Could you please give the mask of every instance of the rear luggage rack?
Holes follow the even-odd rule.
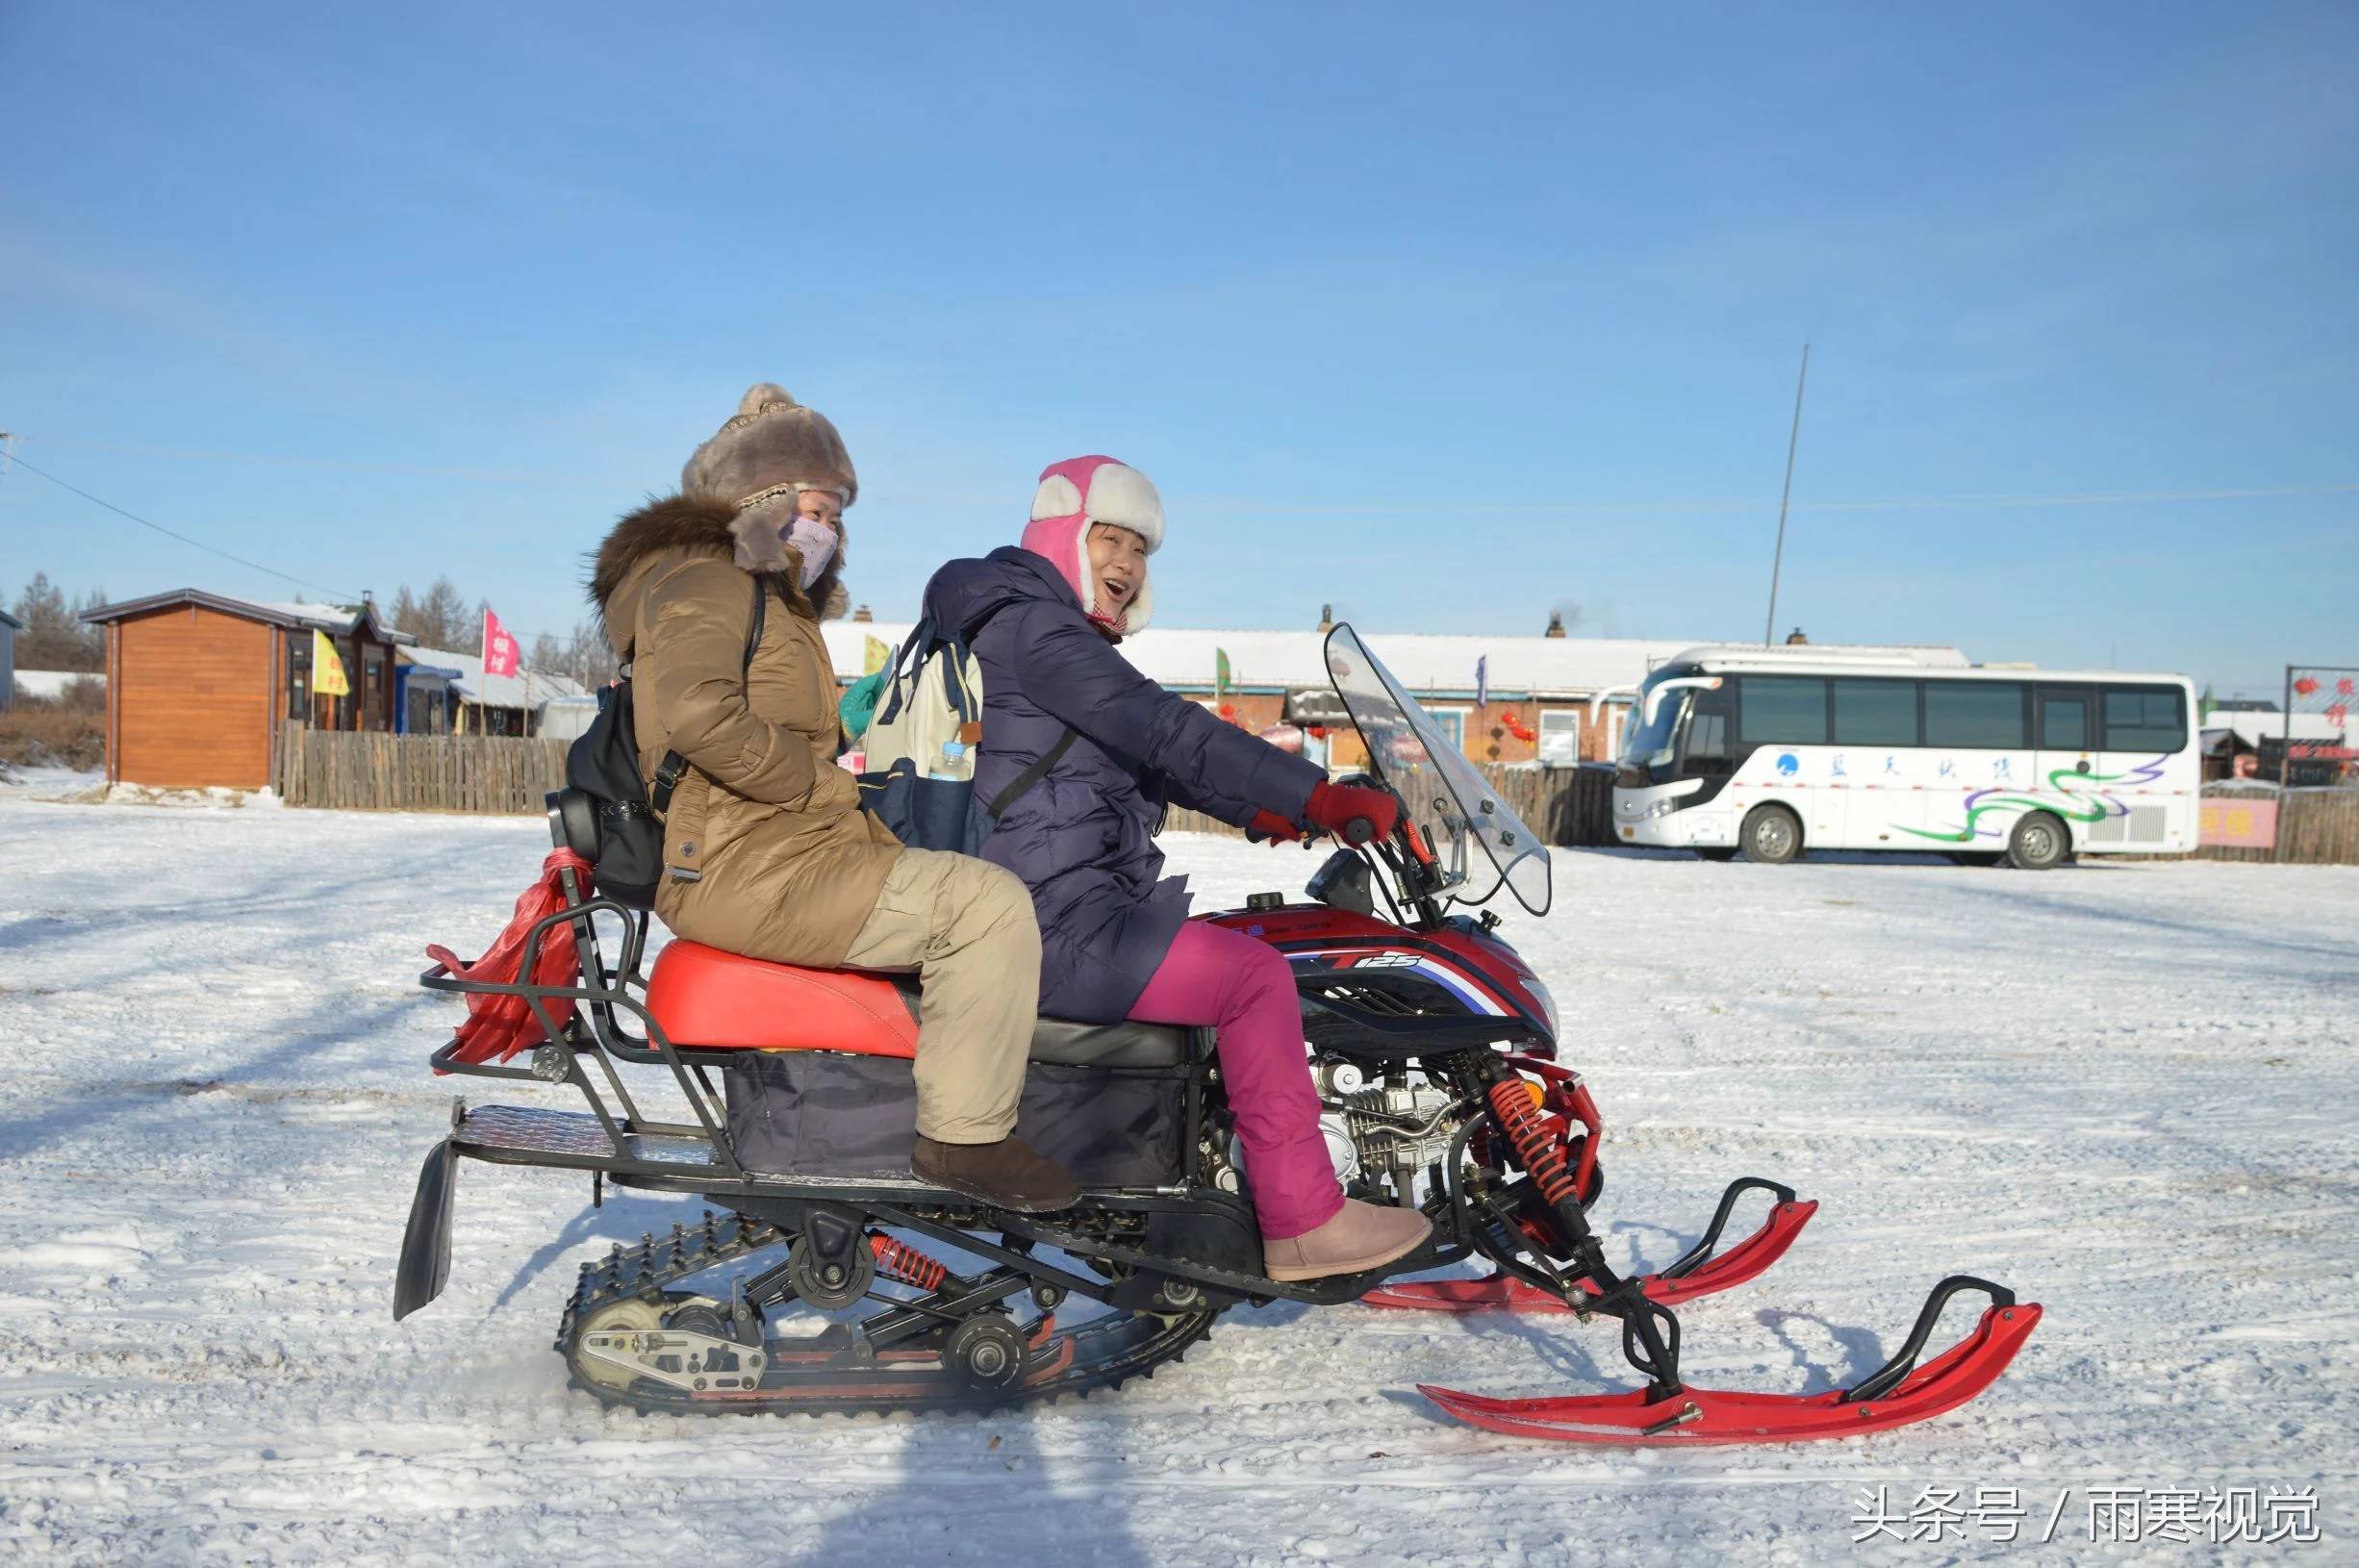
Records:
[[[591,1169],[607,1169],[619,1161],[677,1168],[684,1174],[701,1174],[725,1178],[725,1173],[710,1157],[710,1150],[695,1137],[663,1133],[623,1133],[620,1149],[605,1124],[590,1113],[511,1105],[490,1105],[464,1111],[450,1135],[462,1153],[495,1162],[576,1165]]]

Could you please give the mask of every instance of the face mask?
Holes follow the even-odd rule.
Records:
[[[833,557],[839,540],[836,532],[824,524],[799,514],[784,533],[784,543],[798,551],[802,564],[798,585],[806,592],[817,582]]]

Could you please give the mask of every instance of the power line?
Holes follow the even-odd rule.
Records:
[[[142,518],[47,472],[17,455],[12,455],[12,466],[34,473],[91,503],[166,537],[254,570],[304,587],[327,594],[342,603],[360,603],[361,596],[295,576],[246,559]]]

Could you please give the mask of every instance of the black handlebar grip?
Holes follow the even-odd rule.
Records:
[[[1365,817],[1355,817],[1346,821],[1340,836],[1347,845],[1354,847],[1364,847],[1378,837],[1375,822]]]

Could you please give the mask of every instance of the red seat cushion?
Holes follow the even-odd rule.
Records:
[[[674,1047],[769,1050],[818,1050],[914,1058],[918,1026],[903,994],[887,977],[865,972],[806,969],[749,958],[691,941],[673,940],[659,953],[648,979],[646,1004]]]

